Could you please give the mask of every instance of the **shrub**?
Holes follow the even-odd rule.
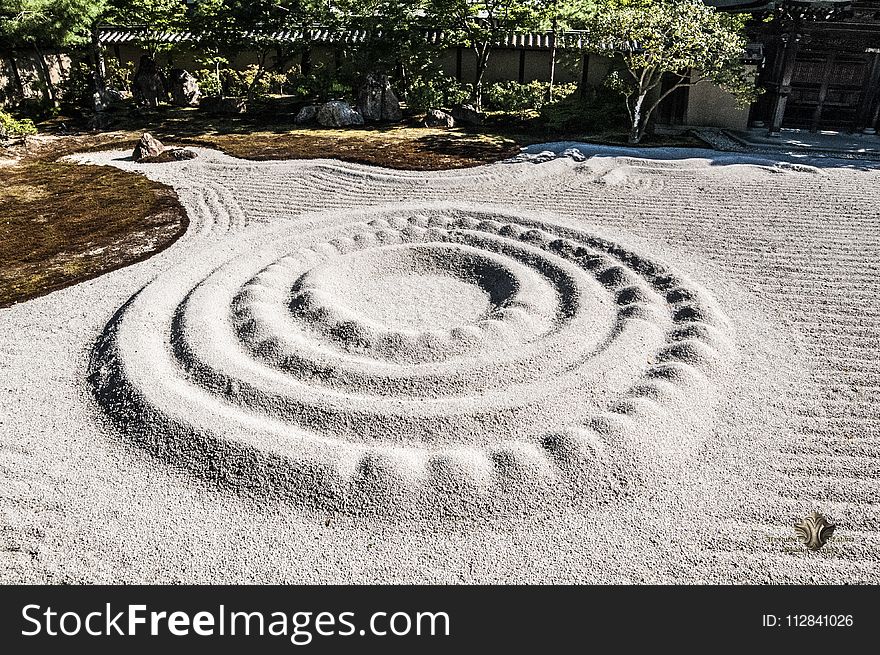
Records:
[[[593,91],[590,97],[584,99],[573,93],[560,101],[544,105],[541,110],[541,119],[551,131],[565,133],[592,133],[627,129],[628,119],[620,94],[605,87]]]
[[[468,102],[471,94],[471,86],[458,81],[454,78],[437,76],[426,78],[422,77],[414,79],[408,90],[407,103],[410,108],[419,111],[425,111],[432,108],[452,107]]]
[[[288,82],[292,94],[304,100],[320,102],[336,99],[351,99],[354,94],[353,86],[345,81],[338,79],[334,73],[322,68],[306,76],[298,74],[291,77]]]
[[[193,73],[198,82],[201,94],[207,96],[219,96],[221,93],[221,85],[213,69],[206,68],[197,70]]]
[[[135,63],[131,61],[126,62],[122,62],[114,58],[108,58],[105,63],[105,82],[107,87],[113,89],[124,92],[130,91],[135,69]]]
[[[28,119],[17,120],[7,112],[0,110],[0,137],[20,136],[33,135],[38,132],[32,120]]]
[[[520,83],[512,81],[505,81],[491,84],[486,92],[486,104],[488,108],[501,111],[523,111],[533,109],[540,110],[548,101],[547,97],[549,88],[549,82],[534,81],[527,83]],[[577,83],[554,84],[552,101],[559,101],[573,94],[577,89]]]

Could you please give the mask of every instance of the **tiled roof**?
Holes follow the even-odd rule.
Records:
[[[276,41],[294,43],[306,41],[314,43],[362,43],[370,38],[381,39],[383,35],[379,32],[371,33],[364,30],[337,31],[324,28],[316,28],[305,30],[298,29],[266,33],[253,32],[247,35],[253,38],[263,38]],[[153,31],[146,27],[100,27],[99,32],[99,42],[110,45],[115,44],[136,43],[143,40],[165,43],[179,43],[199,40],[190,31],[168,32]],[[496,45],[502,47],[538,49],[548,49],[552,47],[551,33],[510,33],[503,36]],[[572,31],[557,35],[556,47],[561,49],[570,48],[581,49],[590,45],[604,49],[612,49],[613,43],[592,44],[586,31]],[[429,43],[438,44],[444,42],[444,33],[438,30],[425,30],[425,38]]]

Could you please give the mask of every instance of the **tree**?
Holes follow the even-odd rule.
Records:
[[[332,28],[338,24],[338,17],[326,0],[203,0],[196,4],[192,19],[193,31],[198,33],[202,49],[215,66],[218,86],[221,64],[231,62],[240,52],[249,51],[255,53],[257,60],[257,68],[247,90],[248,97],[252,96],[261,81],[267,73],[281,70],[287,66],[295,55],[310,47],[307,37],[309,28],[319,25]],[[274,37],[277,32],[292,30],[299,27],[303,34],[303,41],[292,41]]]
[[[613,73],[609,80],[610,85],[624,94],[631,127],[628,141],[634,144],[641,141],[653,112],[665,98],[678,89],[712,82],[746,102],[756,95],[754,84],[742,60],[747,42],[743,35],[744,19],[740,16],[718,11],[699,0],[603,0],[596,4],[586,22],[595,42],[612,43],[620,70]],[[671,82],[664,90],[663,81],[670,78]]]
[[[139,41],[151,58],[155,59],[158,53],[166,46],[155,36],[162,31],[176,32],[185,28],[186,10],[187,4],[181,0],[106,0],[108,6],[101,16],[101,20],[106,23],[130,26],[140,26],[149,28]]]
[[[353,68],[363,76],[369,73],[377,73],[400,80],[402,90],[407,89],[412,79],[421,76],[436,58],[436,49],[426,41],[420,21],[427,0],[336,0],[335,5],[344,17],[345,29],[363,31],[366,35],[363,41],[350,47]]]
[[[44,54],[46,48],[79,45],[88,39],[89,27],[104,10],[104,0],[0,0],[0,42],[8,49],[24,47],[35,50],[39,74],[49,103],[57,106],[58,98]]]
[[[534,4],[534,11],[537,23],[537,29],[549,33],[550,43],[550,59],[549,82],[547,93],[547,101],[552,100],[556,74],[557,52],[557,41],[560,34],[567,30],[572,28],[583,15],[585,7],[592,6],[592,0],[578,2],[574,0],[537,0]]]
[[[537,23],[536,2],[529,0],[429,0],[426,13],[433,23],[445,31],[449,44],[456,40],[464,46],[472,49],[476,57],[476,70],[472,84],[471,101],[477,110],[481,109],[483,79],[493,47],[508,33],[532,29]]]

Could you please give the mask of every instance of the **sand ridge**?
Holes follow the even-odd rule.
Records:
[[[90,372],[95,394],[110,416],[139,442],[168,459],[243,487],[265,490],[333,509],[386,511],[418,503],[422,511],[458,513],[544,495],[559,501],[561,482],[573,483],[564,493],[580,501],[614,494],[615,488],[688,452],[670,426],[656,429],[674,406],[688,404],[693,412],[710,412],[713,366],[731,351],[729,326],[709,295],[664,265],[600,237],[500,210],[422,204],[349,213],[334,234],[321,229],[317,238],[282,225],[261,231],[266,247],[223,264],[193,285],[184,271],[171,270],[138,293],[107,328],[96,349]],[[361,302],[379,307],[396,293],[395,272],[440,274],[449,271],[487,293],[488,302],[477,303],[477,318],[442,332],[431,322],[403,332],[379,325],[337,306],[333,293],[377,272],[379,264],[389,283]],[[319,215],[322,226],[340,220]]]

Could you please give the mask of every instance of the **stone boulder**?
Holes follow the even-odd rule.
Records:
[[[452,115],[444,111],[437,109],[430,109],[426,114],[424,121],[424,125],[428,127],[442,127],[453,128],[455,125],[455,120]]]
[[[134,161],[139,162],[145,159],[158,156],[166,149],[161,142],[149,133],[145,132],[142,136],[139,142],[135,148],[132,156]]]
[[[369,121],[398,121],[402,119],[402,114],[399,100],[393,90],[387,77],[370,73],[359,90],[357,108],[364,120]]]
[[[295,118],[295,123],[300,125],[313,123],[316,122],[318,111],[318,106],[314,105],[306,105],[300,109]]]
[[[168,90],[170,94],[172,103],[179,106],[198,106],[201,94],[197,79],[190,73],[184,69],[176,68],[169,71]]]
[[[324,104],[319,108],[316,118],[318,123],[325,127],[341,127],[363,125],[364,121],[363,117],[347,103],[342,101],[331,101]]]
[[[199,106],[202,109],[210,113],[226,115],[232,115],[245,113],[247,109],[246,99],[241,97],[231,97],[205,96],[200,99]]]
[[[481,126],[483,123],[485,116],[482,112],[477,111],[475,107],[471,105],[464,105],[452,109],[452,116],[456,122],[466,125]]]
[[[132,92],[134,99],[138,106],[153,108],[157,107],[161,101],[164,101],[167,97],[163,75],[153,59],[144,54],[140,60],[139,65],[132,82]]]

